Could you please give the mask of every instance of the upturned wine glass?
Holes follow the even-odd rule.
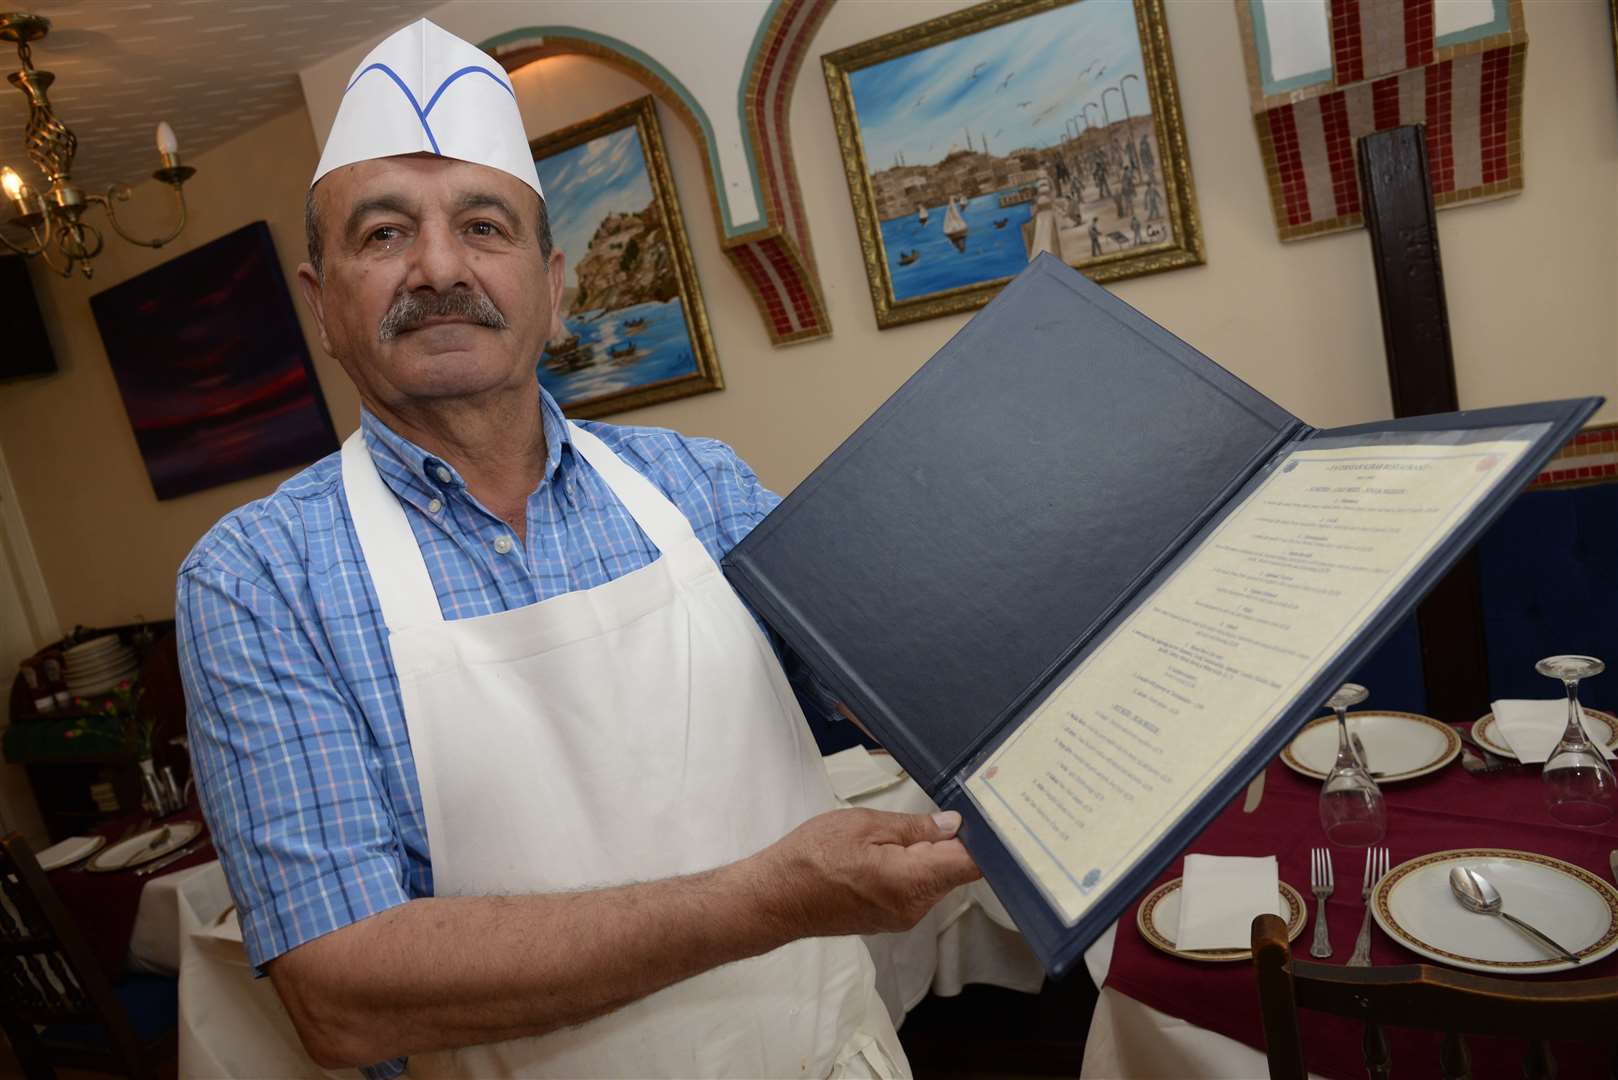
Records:
[[[1538,673],[1562,681],[1568,701],[1568,721],[1562,737],[1543,767],[1542,780],[1547,806],[1552,817],[1562,823],[1577,826],[1599,826],[1612,818],[1618,806],[1618,780],[1600,750],[1590,740],[1581,722],[1582,714],[1577,695],[1579,679],[1596,676],[1604,670],[1604,663],[1597,658],[1575,655],[1557,655],[1540,660],[1536,665]]]
[[[1325,703],[1336,712],[1339,745],[1334,764],[1322,787],[1319,799],[1320,820],[1329,841],[1339,846],[1365,847],[1378,843],[1386,832],[1386,806],[1382,793],[1352,746],[1346,720],[1346,709],[1368,698],[1368,691],[1358,684],[1344,683]]]

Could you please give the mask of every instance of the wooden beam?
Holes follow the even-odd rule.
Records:
[[[1437,230],[1423,126],[1411,124],[1361,137],[1357,150],[1363,212],[1371,240],[1394,416],[1401,417],[1459,410]],[[1421,603],[1417,615],[1429,712],[1446,721],[1473,720],[1488,709],[1487,661],[1483,633],[1479,576],[1475,556],[1469,552]]]

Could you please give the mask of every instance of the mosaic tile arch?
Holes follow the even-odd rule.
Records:
[[[544,57],[571,54],[589,55],[619,68],[643,83],[678,115],[704,150],[704,169],[710,207],[718,223],[725,254],[748,287],[774,345],[789,344],[829,336],[831,328],[818,275],[791,148],[788,114],[791,92],[810,41],[834,0],[774,0],[758,31],[744,80],[738,91],[740,110],[746,121],[749,159],[762,193],[762,221],[739,231],[730,230],[721,206],[711,132],[699,105],[655,59],[624,43],[602,34],[566,27],[527,27],[512,29],[479,43],[509,71]]]

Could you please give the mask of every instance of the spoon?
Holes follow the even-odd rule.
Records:
[[[1539,930],[1504,911],[1502,899],[1498,891],[1485,877],[1470,868],[1458,865],[1450,871],[1449,883],[1460,904],[1472,912],[1499,916],[1525,932],[1572,963],[1579,963],[1578,957]]]

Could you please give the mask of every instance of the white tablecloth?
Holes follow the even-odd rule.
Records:
[[[1085,965],[1099,992],[1086,1041],[1080,1077],[1098,1080],[1183,1080],[1192,1076],[1205,1080],[1261,1080],[1269,1075],[1266,1054],[1243,1043],[1159,1011],[1105,985],[1119,924],[1115,923],[1084,954]],[[1311,1072],[1309,1080],[1322,1080]],[[1131,924],[1126,932],[1137,932]]]
[[[292,1026],[269,980],[256,978],[245,957],[240,930],[219,864],[215,862],[152,881],[143,892],[135,934],[144,961],[159,968],[172,958],[180,974],[179,1076],[184,1077],[359,1077],[357,1071],[322,1071],[305,1057]],[[966,983],[987,983],[1033,993],[1043,984],[1043,970],[992,893],[982,881],[955,890],[910,932],[866,937],[877,972],[877,989],[896,1024],[929,992],[954,996]],[[905,779],[878,790],[853,796],[847,804],[900,812],[932,812],[937,809],[916,784]]]
[[[901,1025],[905,1014],[929,993],[954,997],[968,983],[988,984],[1036,994],[1044,982],[1044,970],[985,881],[978,881],[955,890],[937,905],[913,930],[897,934],[872,935],[865,938],[877,971],[877,988],[896,1026]],[[933,813],[938,809],[917,784],[906,778],[874,792],[855,794],[842,800],[846,805],[903,813]],[[833,787],[838,787],[839,772],[833,768]]]
[[[190,902],[199,907],[218,913],[230,905],[231,901],[223,875],[215,861],[183,870],[151,878],[142,889],[129,948],[129,966],[133,969],[157,974],[176,975],[180,970],[182,933],[180,909],[182,894],[190,892]]]

